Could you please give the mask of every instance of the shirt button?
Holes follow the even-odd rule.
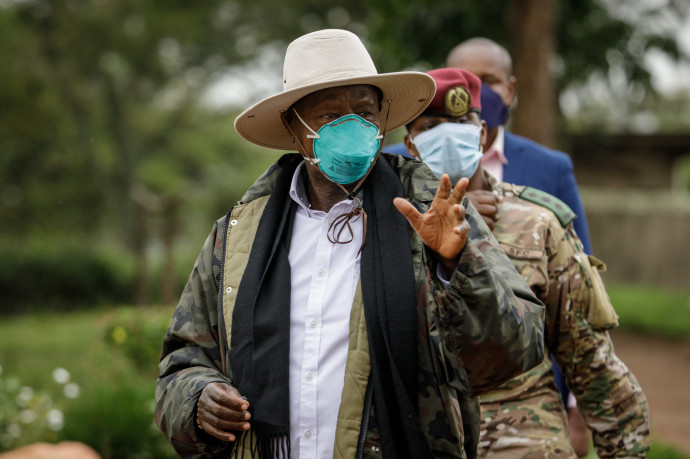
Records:
[[[314,319],[313,319],[309,321],[309,327],[313,329],[314,327],[315,329],[317,325],[317,321]]]
[[[229,293],[227,294],[231,293],[232,289],[232,287],[227,287],[226,289],[226,293]]]
[[[311,372],[307,372],[309,373],[306,373],[305,377],[306,381],[311,381],[313,378],[313,376]]]
[[[319,268],[317,272],[319,277],[322,277],[324,274],[324,270],[320,268]]]
[[[312,434],[310,430],[308,430],[304,432],[304,436],[306,439],[310,439],[312,436]]]

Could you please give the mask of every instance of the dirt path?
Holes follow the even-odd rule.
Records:
[[[646,394],[650,408],[652,437],[675,446],[690,456],[690,340],[676,341],[616,331],[611,333],[616,353],[628,366],[636,376]]]

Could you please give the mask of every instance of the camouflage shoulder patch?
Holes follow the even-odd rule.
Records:
[[[530,187],[525,187],[519,195],[519,197],[528,201],[542,206],[552,211],[556,216],[563,227],[565,227],[569,224],[576,218],[576,214],[569,208],[569,206],[559,199],[543,191]]]

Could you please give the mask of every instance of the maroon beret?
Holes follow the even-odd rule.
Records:
[[[475,75],[467,70],[455,68],[439,68],[427,72],[434,80],[436,84],[436,92],[432,101],[423,114],[432,114],[455,117],[459,117],[473,111],[474,112],[480,113],[481,109],[481,80]]]

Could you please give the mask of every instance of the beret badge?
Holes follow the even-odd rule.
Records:
[[[456,86],[447,90],[445,97],[445,109],[447,114],[453,117],[458,117],[466,114],[471,106],[471,96],[467,89],[463,86]]]

